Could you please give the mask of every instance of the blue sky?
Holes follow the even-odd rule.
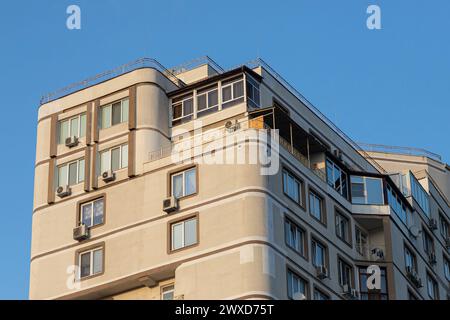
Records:
[[[233,66],[260,56],[292,84],[355,141],[419,147],[441,154],[446,161],[450,162],[449,134],[450,42],[448,36],[450,29],[450,0],[412,1],[350,0],[254,1],[189,1],[99,0],[95,1],[61,0],[19,1],[3,1],[0,10],[0,30],[2,66],[0,77],[3,121],[0,127],[5,152],[0,162],[6,176],[1,186],[3,226],[0,236],[0,251],[3,255],[0,265],[0,299],[27,299],[28,291],[36,122],[39,99],[42,94],[143,56],[154,57],[167,67],[173,66],[200,56],[209,55],[225,68]],[[66,7],[74,3],[81,7],[82,30],[69,31],[66,27]],[[366,25],[366,9],[371,3],[381,7],[382,30],[367,30]]]

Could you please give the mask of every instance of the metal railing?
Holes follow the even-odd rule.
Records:
[[[110,70],[98,74],[81,81],[74,83],[50,93],[46,94],[40,98],[40,103],[41,105],[52,101],[88,87],[111,79],[129,72],[142,68],[153,68],[159,71],[177,86],[180,87],[186,85],[172,73],[163,66],[155,59],[143,57]]]
[[[358,142],[359,146],[366,151],[373,152],[394,153],[407,155],[418,156],[424,156],[442,162],[442,157],[437,154],[421,148],[408,147],[398,146],[392,146],[380,144],[372,144],[368,143]]]

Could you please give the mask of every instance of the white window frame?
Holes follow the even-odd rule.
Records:
[[[259,85],[257,81],[252,77],[250,75],[246,74],[246,81],[251,87],[252,85],[252,91],[256,91],[255,90],[258,92],[259,100],[261,100],[261,95]],[[255,106],[259,107],[260,105],[260,101],[255,101],[249,94],[249,92],[247,92],[247,97]]]
[[[161,300],[174,300],[172,299],[164,299],[164,296],[171,293],[174,298],[175,287],[174,283],[170,283],[172,284],[168,284],[161,287]],[[173,288],[170,288],[171,287]],[[171,289],[168,289],[169,288]]]
[[[178,198],[182,198],[196,193],[198,188],[197,183],[197,167],[193,167],[182,171],[171,174],[171,195],[174,196],[174,178],[181,175],[182,177],[182,195]],[[186,173],[191,171],[195,172],[194,176],[195,176],[196,186],[195,191],[189,194],[186,194],[186,187],[185,189],[186,183]]]
[[[124,101],[128,101],[128,113],[129,111],[129,99],[128,97],[113,102],[100,107],[100,128],[102,129],[106,129],[125,122],[129,120],[129,116],[128,114],[125,121],[124,118]],[[120,122],[116,124],[112,124],[113,117],[113,113],[112,106],[120,101],[121,106],[120,107],[121,111],[120,112]],[[109,121],[108,125],[104,127],[103,124],[103,112],[104,108],[108,108],[109,106],[111,109]]]
[[[85,125],[87,128],[87,122],[86,113],[81,113],[76,116],[64,119],[59,120],[58,123],[58,144],[65,144],[65,140],[67,138],[72,137],[71,133],[72,129],[72,120],[77,119],[78,119],[78,125],[76,137],[79,138],[84,137],[86,134],[86,128],[83,136],[81,136],[81,120],[82,116],[84,116],[86,120]],[[62,123],[66,122],[67,120],[68,124],[68,136],[63,139],[64,141],[61,141],[61,133]]]
[[[300,206],[303,202],[302,195],[302,191],[303,185],[302,187],[303,182],[297,178],[294,174],[290,173],[291,172],[283,168],[282,172],[283,188],[284,195],[285,194],[293,201],[299,204]],[[298,185],[298,200],[297,200],[289,194],[289,179],[293,180],[293,183]],[[286,180],[284,179],[285,175],[287,176]],[[286,181],[286,186],[285,184]]]
[[[222,94],[221,93],[222,99],[223,99],[223,89],[228,87],[231,86],[231,99],[229,100],[223,100],[220,102],[223,104],[239,99],[243,97],[244,97],[245,93],[244,83],[244,79],[242,77],[226,84],[221,86]],[[235,97],[234,86],[235,83],[239,83],[237,82],[242,82],[243,88],[243,95],[238,97]]]
[[[172,223],[170,226],[171,234],[170,233],[171,244],[170,242],[171,251],[174,251],[193,246],[197,244],[199,240],[198,237],[198,217],[193,217],[185,220],[180,221]],[[196,232],[195,236],[196,240],[193,244],[186,245],[185,240],[185,235],[186,223],[193,220],[196,222]],[[182,245],[178,248],[174,248],[174,227],[181,225],[182,225],[181,232]]]
[[[94,227],[94,226],[102,224],[104,222],[104,218],[105,212],[104,213],[105,203],[105,197],[101,197],[85,203],[84,203],[80,205],[80,215],[79,220],[81,225],[83,222],[83,208],[87,206],[91,206],[91,225],[87,226],[88,227]],[[94,203],[98,201],[100,200],[104,201],[103,202],[102,223],[94,224]]]
[[[176,121],[181,120],[187,117],[191,116],[193,117],[195,112],[194,107],[194,99],[193,94],[189,94],[191,95],[185,97],[184,99],[174,102],[173,103],[174,97],[172,100],[171,107],[172,119],[172,123]],[[192,113],[186,114],[185,115],[184,102],[188,100],[192,100]],[[177,105],[180,104],[181,106],[182,115],[180,117],[176,118],[174,118],[173,110],[175,105]]]
[[[80,178],[80,174],[79,176],[80,170],[80,164],[83,160],[84,164],[84,170],[86,170],[85,164],[86,165],[84,158],[81,158],[76,160],[65,163],[57,166],[56,170],[57,172],[57,182],[56,187],[69,185],[70,169],[70,165],[76,163],[76,169],[77,167],[76,173],[77,181],[74,185],[80,184],[80,183],[84,182],[84,173],[83,173],[81,181]],[[61,184],[60,183],[60,176],[59,172],[61,167],[65,167],[66,166],[67,167],[65,181],[67,183]]]
[[[287,273],[288,273],[287,277],[288,277],[287,281],[288,291],[288,298],[293,300],[293,296],[298,292],[294,292],[294,281],[297,281],[299,284],[299,288],[301,287],[299,283],[303,283],[304,291],[304,292],[298,291],[301,292],[306,298],[308,295],[308,282],[303,278],[293,271],[289,269],[288,269]],[[292,287],[289,287],[289,277],[291,277],[291,283]]]
[[[78,279],[84,279],[95,275],[100,274],[104,271],[104,247],[103,246],[99,247],[98,247],[78,253]],[[82,267],[81,263],[81,259],[82,255],[86,254],[90,253],[90,270],[89,275],[81,276]],[[94,273],[94,252],[98,252],[96,251],[101,251],[102,253],[102,267],[100,271],[96,273]]]
[[[218,86],[215,87],[210,89],[210,90],[202,92],[201,93],[196,95],[197,104],[197,108],[196,113],[197,115],[201,114],[206,111],[214,108],[219,106],[220,102],[219,101],[219,97],[218,90],[219,90]],[[217,104],[212,106],[209,106],[209,93],[213,91],[217,91]],[[198,97],[205,95],[206,99],[206,108],[201,110],[198,109]],[[177,120],[179,119],[174,119]]]
[[[123,150],[126,146],[128,148],[128,144],[126,143],[124,144],[107,149],[103,150],[99,152],[100,166],[100,170],[99,175],[100,175],[104,172],[110,170],[112,170],[112,151],[116,149],[120,149],[119,156],[119,161],[120,167],[116,170],[120,170],[128,167],[129,166],[124,167],[122,166]],[[108,169],[102,168],[102,155],[105,153],[109,153]],[[127,158],[128,156],[128,149],[127,150]]]
[[[326,162],[326,167],[327,169],[329,165],[332,165],[332,171],[333,175],[332,180],[333,180],[333,184],[332,185],[328,179],[328,169],[326,170],[327,178],[327,182],[334,190],[347,199],[348,199],[349,195],[349,186],[350,180],[348,174],[339,166],[333,161],[327,157]],[[339,176],[340,185],[339,190],[336,189],[334,183],[336,180],[334,176],[335,174],[335,169],[338,169],[340,173]],[[345,197],[344,194],[343,187],[343,183],[341,183],[345,180],[346,182],[345,188],[346,186]],[[345,179],[344,179],[342,178],[343,174],[345,175]]]

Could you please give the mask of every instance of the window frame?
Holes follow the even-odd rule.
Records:
[[[57,171],[56,178],[56,189],[61,186],[63,187],[68,186],[75,186],[80,184],[84,182],[85,181],[86,163],[84,157],[78,159],[61,164],[56,166],[56,173]],[[74,164],[75,162],[76,164],[76,175],[77,179],[75,184],[71,184],[69,183],[70,177],[70,165]],[[66,183],[64,184],[60,184],[60,168],[63,167],[67,167],[66,179]],[[83,162],[84,171],[82,175],[81,174],[82,180],[80,180],[80,163]]]
[[[334,161],[327,156],[325,162],[326,172],[326,176],[327,184],[331,187],[337,192],[344,198],[348,201],[350,196],[349,187],[350,181],[348,172],[345,170],[339,165]],[[339,179],[339,186],[340,184],[339,190],[336,188],[335,183],[336,180],[334,176],[336,168],[340,172]],[[329,169],[330,165],[332,166],[333,170],[332,169],[333,176],[334,177],[329,177]],[[343,190],[342,186],[344,180],[345,180],[345,186],[346,186],[345,190],[345,195],[343,194]],[[345,175],[345,179],[343,179],[342,180],[343,174]],[[329,179],[332,178],[333,182]]]
[[[102,222],[94,225],[88,226],[86,226],[90,229],[93,229],[100,226],[104,225],[106,222],[106,193],[102,193],[102,194],[94,196],[90,198],[82,200],[77,203],[77,215],[76,219],[77,223],[76,225],[79,226],[82,224],[83,220],[83,207],[86,205],[90,204],[93,206],[94,202],[95,202],[101,199],[103,200],[103,205]],[[94,211],[92,207],[91,220],[93,224]]]
[[[313,300],[320,301],[326,301],[331,300],[331,298],[329,294],[325,293],[325,291],[321,289],[314,285],[313,290]],[[325,299],[316,299],[316,293],[317,293],[323,297],[327,298]]]
[[[256,107],[260,107],[261,94],[260,91],[260,84],[251,76],[247,74],[246,75],[246,91],[247,89],[246,95],[250,102]],[[248,88],[249,85],[252,89],[252,93],[255,91],[259,92],[258,93],[258,101],[254,100],[253,97],[250,96]]]
[[[364,250],[368,249],[368,234],[358,226],[355,225],[355,247],[358,254],[364,257],[366,256],[366,251]],[[360,239],[365,238],[365,245],[362,245],[363,242],[358,240],[359,237]],[[360,234],[360,236],[357,235]],[[359,250],[362,249],[361,251]]]
[[[405,244],[404,247],[405,271],[409,265],[409,260],[413,261],[412,262],[412,271],[416,272],[417,274],[418,270],[417,257],[416,255],[410,247]],[[412,259],[408,259],[409,256]]]
[[[350,271],[349,278],[350,283],[347,284],[351,287],[355,289],[354,283],[355,285],[354,272],[354,266],[350,263],[348,262],[338,254],[338,281],[339,285],[343,287],[346,283],[343,282],[343,276],[342,271],[344,271],[344,269],[340,267],[348,267],[349,271]]]
[[[324,267],[325,267],[329,270],[329,264],[328,247],[325,243],[314,236],[312,236],[311,239],[311,262],[314,267],[319,267],[321,266],[317,265],[315,260],[316,256],[316,250],[315,245],[317,245],[323,248],[323,255]],[[329,274],[328,273],[328,276],[329,278]],[[330,273],[329,271],[327,272]]]
[[[439,289],[438,284],[435,278],[428,272],[427,271],[426,280],[427,285],[426,289],[427,295],[431,300],[439,300]],[[430,282],[432,283],[433,287],[431,288],[433,291],[433,296],[430,295]]]
[[[449,238],[450,236],[450,224],[445,217],[443,213],[439,210],[439,215],[440,233],[441,235],[444,239],[445,240]]]
[[[309,212],[312,218],[319,222],[326,227],[327,225],[327,216],[326,203],[326,199],[321,195],[315,189],[310,186],[308,188],[308,198]],[[312,210],[311,199],[311,195],[316,199],[320,200],[319,201],[320,214],[320,218],[318,218],[313,214]]]
[[[198,90],[196,94],[197,107],[194,113],[196,113],[196,118],[205,116],[211,112],[211,110],[216,109],[217,107],[217,112],[220,104],[219,97],[219,87],[217,82],[215,85],[205,88]],[[217,104],[210,106],[209,105],[210,99],[209,94],[214,91],[217,91]],[[199,97],[203,96],[204,94],[205,98],[206,108],[200,110],[198,100],[199,102]]]
[[[183,123],[186,119],[191,121],[194,116],[195,112],[194,103],[194,97],[193,90],[192,92],[177,97],[173,97],[171,100],[171,104],[172,126],[174,126]],[[187,100],[191,100],[192,106],[192,111],[191,113],[185,114],[185,104]],[[174,108],[179,105],[181,106],[181,116],[177,118],[174,117]]]
[[[115,172],[123,169],[128,168],[129,162],[128,164],[129,155],[128,157],[129,149],[128,142],[109,148],[99,151],[99,176],[101,176],[103,172],[110,171]],[[112,151],[117,149],[120,149],[119,154],[119,163],[120,167],[116,170],[112,170]],[[109,153],[108,160],[108,165],[109,169],[105,170],[102,166],[102,154],[104,154],[105,153]],[[123,151],[124,147],[127,147],[127,156],[126,154],[127,162],[127,166],[122,167],[123,159]]]
[[[235,79],[223,80],[220,87],[221,91],[221,98],[222,109],[225,104],[228,104],[244,97],[245,97],[245,87],[244,78],[242,74],[241,76]],[[242,82],[242,96],[235,97],[234,87],[234,84],[239,83],[237,82]],[[223,97],[223,90],[228,87],[231,87],[231,96],[230,100],[224,100]],[[222,83],[225,82],[225,84]],[[226,105],[225,108],[227,107]]]
[[[284,224],[284,232],[285,236],[284,237],[286,246],[297,253],[298,254],[302,257],[306,259],[308,259],[308,240],[307,231],[296,223],[290,218],[286,216],[285,215]],[[299,230],[300,235],[299,244],[300,251],[290,244],[288,240],[288,233],[289,235],[287,228],[289,224],[289,231],[293,227]]]
[[[174,294],[175,292],[175,283],[172,283],[168,284],[161,286],[160,296],[160,300],[174,300],[175,296]],[[168,292],[172,294],[172,299],[164,299],[164,295],[168,293],[164,291],[166,289],[172,287],[172,289],[169,289]]]
[[[424,251],[427,255],[430,255],[431,253],[435,253],[435,245],[433,237],[426,229],[423,225],[422,229],[422,233],[423,243],[422,243]]]
[[[99,107],[99,129],[102,130],[110,128],[120,124],[125,123],[129,121],[129,114],[130,110],[129,105],[129,97],[126,97],[115,101]],[[120,102],[120,122],[113,124],[113,105],[115,105],[116,104]],[[103,126],[104,117],[103,110],[106,108],[111,108],[110,117],[109,121],[108,126]],[[126,120],[124,120],[124,101],[128,101],[128,113],[126,117]]]
[[[168,254],[180,251],[189,249],[199,245],[200,241],[200,233],[199,214],[197,213],[192,215],[184,217],[179,218],[168,222],[168,232],[167,230],[168,238],[167,237],[168,244]],[[196,220],[196,233],[195,235],[196,239],[195,243],[189,245],[185,245],[185,223],[192,220]],[[182,231],[183,229],[182,238],[183,242],[183,246],[176,248],[173,247],[174,243],[173,242],[173,226],[177,225],[182,224],[183,226]]]
[[[75,264],[78,270],[77,269],[76,277],[78,281],[81,281],[96,277],[104,274],[105,270],[105,244],[103,241],[102,243],[93,245],[89,247],[80,249],[75,252]],[[81,274],[82,270],[81,263],[81,256],[86,253],[90,253],[90,261],[89,259],[90,267],[90,274],[82,277]],[[99,251],[100,249],[102,252],[101,269],[102,270],[96,273],[93,273],[94,267],[94,252]]]
[[[83,112],[79,114],[78,115],[59,120],[58,121],[58,130],[57,135],[58,135],[57,139],[58,143],[56,144],[60,145],[65,144],[65,139],[72,137],[71,130],[72,132],[72,120],[77,119],[78,121],[77,135],[76,136],[77,138],[81,138],[86,136],[87,122],[87,112]],[[68,131],[69,135],[67,137],[63,138],[63,141],[61,141],[61,133],[62,123],[63,123],[67,121],[68,123]],[[81,135],[82,127],[81,123],[81,119],[84,115],[85,121],[84,135]]]
[[[335,211],[335,233],[337,237],[338,238],[346,244],[352,247],[352,234],[351,219],[338,208],[336,206]],[[338,229],[338,217],[343,220],[347,222],[347,226],[346,231],[348,239],[339,234]],[[339,226],[341,225],[339,222]],[[339,229],[340,231],[340,226]]]
[[[197,195],[198,193],[199,184],[198,165],[193,165],[195,166],[190,165],[190,166],[172,171],[168,173],[169,182],[168,185],[169,185],[168,192],[168,196],[174,196],[174,177],[181,175],[182,175],[182,196],[181,196],[177,198],[178,200],[183,199]],[[195,190],[193,193],[187,194],[185,193],[186,183],[186,172],[191,171],[195,169]]]
[[[289,198],[292,201],[298,205],[305,210],[305,185],[304,180],[300,178],[289,169],[285,167],[283,167],[281,171],[282,173],[282,184],[283,194]],[[287,176],[286,182],[289,183],[288,179],[290,178],[295,181],[294,182],[298,183],[298,201],[295,199],[288,193],[289,191],[288,185],[285,185],[285,173]]]
[[[294,289],[289,287],[289,276],[292,275],[293,279],[296,278],[301,282],[303,282],[305,290],[304,294],[307,300],[308,298],[309,300],[310,291],[309,286],[309,282],[306,278],[302,276],[292,268],[287,266],[286,271],[286,282],[287,296],[289,300],[293,300],[293,294],[294,294],[293,290]],[[294,283],[293,281],[292,284]]]

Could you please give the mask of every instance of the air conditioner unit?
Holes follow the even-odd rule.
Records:
[[[428,254],[429,262],[432,264],[436,264],[437,260],[436,259],[436,255],[434,251],[433,251]]]
[[[323,280],[323,279],[327,278],[328,274],[328,271],[326,267],[326,266],[321,265],[323,266],[320,266],[316,267],[316,274],[319,279]]]
[[[229,132],[233,132],[239,129],[239,124],[237,120],[230,120],[225,123],[225,129]]]
[[[108,182],[115,180],[115,173],[111,170],[107,170],[109,171],[106,171],[102,173],[102,177],[103,181],[107,183]]]
[[[73,229],[73,239],[79,241],[85,240],[85,239],[89,238],[89,231],[88,227],[85,224],[81,224],[81,225]]]
[[[305,294],[304,294],[300,292],[295,292],[292,297],[293,300],[306,300],[306,298]]]
[[[64,185],[66,186],[59,186],[56,191],[58,197],[63,198],[69,196],[71,193],[71,189],[69,185]]]
[[[79,141],[78,137],[74,136],[70,136],[72,137],[67,137],[65,140],[65,145],[70,148],[78,145]]]
[[[170,213],[175,211],[178,210],[178,199],[173,196],[170,197],[163,200],[163,211],[167,212],[165,213]]]
[[[429,225],[430,229],[434,230],[438,229],[438,224],[436,219],[432,218],[430,218],[429,221]]]

